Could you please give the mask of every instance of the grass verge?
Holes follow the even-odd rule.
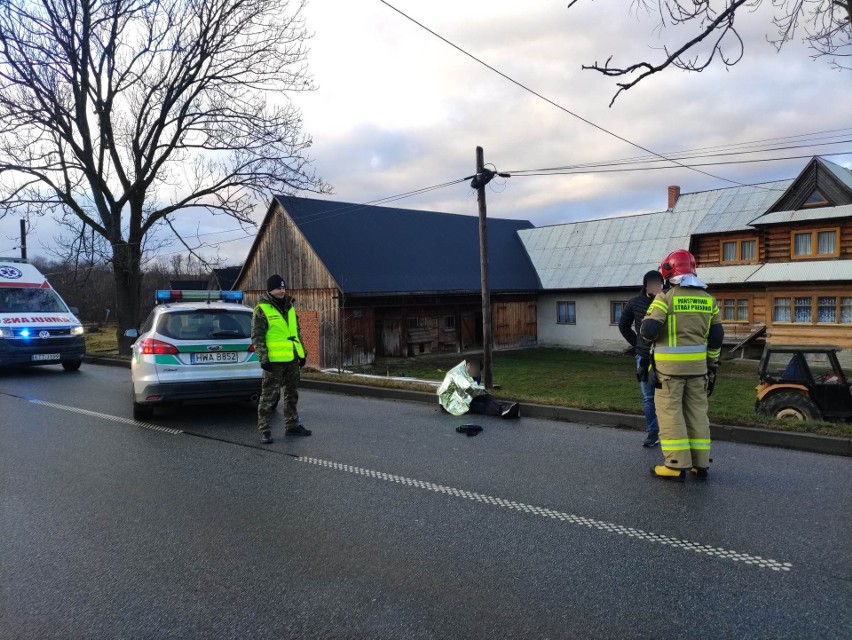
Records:
[[[494,391],[494,396],[526,402],[641,415],[641,394],[635,378],[633,358],[625,355],[581,351],[559,348],[533,348],[520,350],[494,352],[493,382],[500,387]],[[779,421],[759,416],[754,412],[757,363],[753,361],[731,360],[722,362],[714,394],[710,397],[709,410],[711,422],[831,436],[852,436],[852,423],[838,423]],[[381,376],[440,381],[447,370],[462,361],[463,354],[426,354],[415,358],[381,358],[372,364],[346,368],[351,372]],[[434,386],[416,382],[323,373],[307,369],[302,373],[305,378],[428,392],[434,392]],[[87,355],[118,358],[115,326],[104,326],[99,331],[86,333]]]

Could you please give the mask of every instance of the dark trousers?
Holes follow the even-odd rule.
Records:
[[[500,416],[504,408],[508,408],[512,403],[498,401],[488,394],[482,394],[474,397],[469,406],[469,413],[474,414],[478,414],[494,416]]]

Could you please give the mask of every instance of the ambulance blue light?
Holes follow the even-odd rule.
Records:
[[[26,328],[21,330],[19,335],[22,337],[29,337],[30,333],[28,328],[27,330]]]

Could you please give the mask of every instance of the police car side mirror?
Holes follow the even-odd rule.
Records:
[[[125,330],[124,335],[124,336],[128,338],[137,339],[139,336],[139,332],[136,328],[132,328]]]

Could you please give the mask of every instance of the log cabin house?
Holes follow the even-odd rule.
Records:
[[[817,156],[793,179],[682,195],[678,186],[669,187],[667,211],[527,229],[518,232],[543,285],[538,301],[538,343],[544,346],[570,346],[590,349],[619,351],[627,347],[616,326],[627,300],[638,292],[644,272],[658,267],[662,258],[674,249],[687,248],[696,256],[698,274],[720,303],[728,351],[742,355],[747,348],[759,352],[765,342],[780,344],[834,344],[846,349],[841,355],[847,367],[852,365],[852,171]]]
[[[247,304],[253,305],[264,290],[268,276],[278,272],[287,282],[289,295],[295,298],[310,365],[323,368],[372,363],[377,356],[413,356],[438,350],[461,352],[482,347],[478,217],[356,204],[281,195],[273,199],[234,287],[245,291]],[[516,231],[533,227],[529,221],[490,218],[487,223],[489,271],[492,306],[492,328],[495,349],[534,345],[536,341],[536,298],[540,285]]]

